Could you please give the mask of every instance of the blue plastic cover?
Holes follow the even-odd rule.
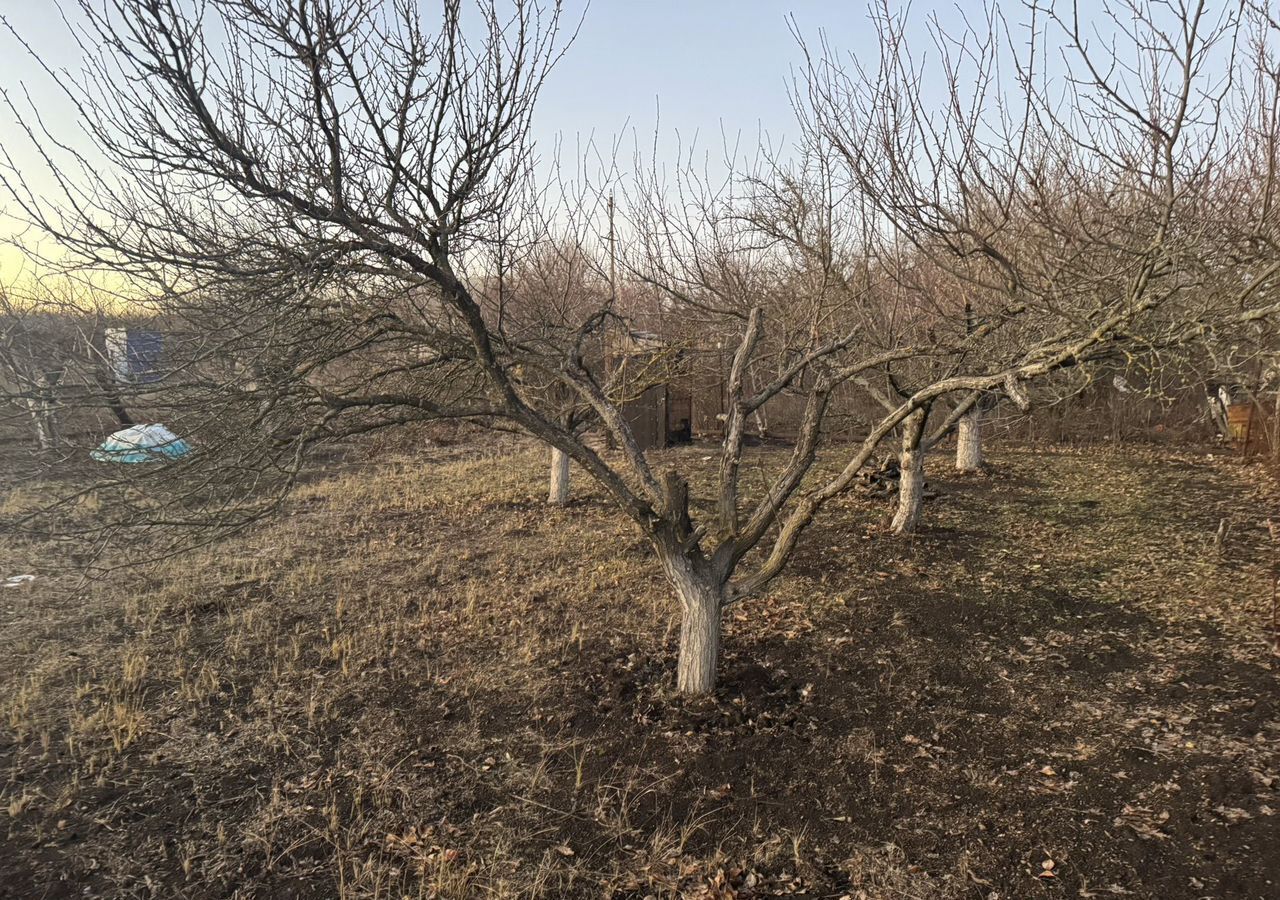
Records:
[[[155,462],[184,456],[192,451],[192,447],[185,441],[175,435],[164,426],[156,424],[134,426],[114,433],[90,454],[93,459],[100,462],[135,463]]]

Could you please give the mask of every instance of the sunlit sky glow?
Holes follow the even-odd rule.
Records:
[[[695,142],[700,152],[717,155],[725,144],[752,146],[761,139],[778,148],[796,135],[787,89],[801,52],[788,26],[788,17],[807,38],[824,31],[833,45],[857,56],[874,58],[877,49],[864,4],[818,0],[595,0],[587,11],[577,41],[546,85],[535,120],[535,137],[544,158],[559,144],[571,155],[590,140],[606,149],[619,139],[629,148],[633,139],[651,143],[657,133],[660,156]],[[73,136],[76,129],[74,113],[47,77],[36,69],[12,35],[0,34],[0,86],[11,93],[27,91],[55,134]],[[0,13],[53,67],[77,70],[78,52],[55,5],[44,0],[0,0]],[[27,141],[18,138],[11,112],[3,109],[5,147],[31,175],[36,186],[49,183]],[[936,16],[947,30],[961,29],[966,11],[976,4],[913,4],[912,22]],[[11,285],[38,271],[20,248],[0,246],[0,283]],[[9,199],[0,196],[0,238],[13,239],[21,228]],[[569,17],[576,21],[584,5],[570,1]],[[75,3],[63,0],[68,11]]]

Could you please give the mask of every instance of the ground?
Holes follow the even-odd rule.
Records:
[[[1197,450],[997,448],[989,475],[955,476],[937,459],[923,533],[906,540],[885,533],[886,501],[852,495],[827,512],[782,580],[728,614],[720,689],[713,700],[685,701],[672,692],[677,614],[645,542],[580,476],[568,509],[545,508],[542,453],[441,449],[337,467],[300,490],[277,519],[197,553],[88,582],[58,570],[58,547],[10,536],[0,547],[0,574],[35,572],[35,582],[0,592],[1,897],[221,898],[590,897],[1040,898],[1059,897],[1262,898],[1280,896],[1280,701],[1270,641],[1273,556],[1262,520],[1280,510],[1261,468]],[[30,503],[30,485],[0,503]],[[674,450],[696,465],[706,450]]]

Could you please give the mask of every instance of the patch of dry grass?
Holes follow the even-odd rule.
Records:
[[[427,454],[343,470],[300,488],[280,518],[220,545],[88,585],[42,562],[40,545],[16,542],[0,550],[5,567],[40,571],[35,585],[5,594],[4,744],[7,881],[19,892],[61,886],[104,896],[227,897],[746,897],[821,890],[824,897],[960,897],[995,889],[1026,897],[1055,886],[1039,876],[1044,855],[1059,854],[1057,883],[1097,884],[1079,856],[1108,829],[1135,834],[1121,808],[1156,809],[1169,763],[1210,767],[1212,752],[1257,772],[1247,797],[1220,801],[1260,830],[1275,756],[1235,726],[1249,718],[1236,681],[1265,677],[1258,594],[1266,573],[1244,526],[1228,559],[1208,553],[1205,526],[1219,511],[1175,492],[1200,477],[1223,508],[1254,504],[1236,471],[1180,460],[1017,453],[998,456],[997,476],[949,483],[919,539],[895,542],[876,528],[886,508],[855,497],[842,501],[771,595],[734,612],[727,623],[726,688],[714,704],[683,704],[670,691],[676,612],[644,540],[580,477],[568,509],[545,507],[541,452],[439,459]],[[1094,867],[1118,885],[1135,883],[1130,857],[1117,851]],[[1234,687],[1177,694],[1190,665]],[[1035,815],[1066,798],[1097,816],[1055,814],[1032,826]],[[1157,758],[1120,763],[1130,746],[1143,746]],[[1104,784],[1101,766],[1128,774]],[[1214,866],[1188,861],[1201,880]]]

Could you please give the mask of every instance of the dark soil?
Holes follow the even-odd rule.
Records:
[[[8,820],[0,870],[0,897],[818,897],[1017,898],[1058,897],[1265,898],[1280,896],[1280,695],[1270,641],[1273,553],[1263,521],[1280,509],[1263,469],[1199,452],[1014,449],[996,455],[992,473],[954,477],[939,457],[923,533],[906,540],[883,533],[887,501],[848,497],[811,532],[782,582],[727,614],[721,688],[713,699],[689,702],[674,695],[675,615],[644,542],[593,492],[556,512],[541,507],[541,455],[523,453],[441,465],[409,459],[307,485],[284,520],[206,554],[88,587],[51,571],[3,600],[5,725],[0,742]],[[35,567],[40,547],[14,543],[0,562]],[[1230,526],[1220,549],[1213,540],[1224,517]]]

